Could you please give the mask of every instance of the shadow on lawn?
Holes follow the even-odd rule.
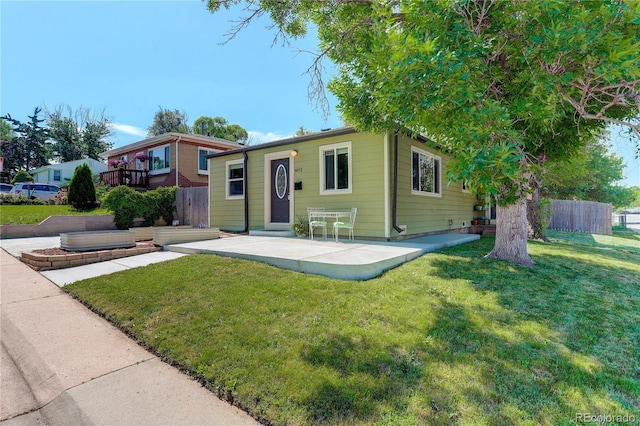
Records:
[[[314,390],[310,397],[303,403],[308,412],[308,419],[313,425],[320,422],[331,424],[342,421],[367,420],[376,417],[380,405],[402,405],[402,399],[408,391],[418,385],[422,370],[421,362],[411,355],[403,353],[394,347],[381,347],[360,336],[332,335],[324,339],[323,343],[306,347],[303,351],[301,358],[315,367],[324,367],[330,370],[333,374]]]
[[[478,376],[488,379],[474,391],[470,388],[464,393],[468,398],[495,401],[494,422],[513,422],[515,418],[500,418],[504,413],[499,406],[505,404],[523,411],[535,422],[550,420],[539,417],[547,405],[556,407],[567,416],[586,410],[600,413],[603,409],[640,413],[640,399],[637,393],[640,377],[640,363],[637,343],[640,339],[639,329],[630,325],[640,322],[640,294],[633,254],[585,247],[571,247],[575,256],[555,253],[551,245],[543,255],[535,255],[536,269],[514,267],[505,262],[495,262],[483,258],[452,255],[430,262],[431,273],[446,279],[467,279],[478,297],[494,295],[497,305],[480,304],[472,311],[467,303],[453,304],[444,300],[439,313],[439,320],[429,333],[444,342],[452,362],[460,368],[476,365]],[[446,385],[440,393],[446,399],[438,405],[454,409],[461,401],[448,401],[446,395],[456,391]],[[495,332],[489,332],[476,321],[469,321],[470,315],[488,319]],[[572,400],[565,397],[568,390],[583,395]],[[556,418],[550,422],[571,422],[570,418]],[[607,265],[607,260],[618,262],[615,266]],[[493,410],[485,405],[484,410],[490,414]]]
[[[522,268],[478,257],[478,246],[457,248],[436,259],[425,260],[428,271],[416,284],[425,296],[418,301],[433,311],[435,320],[424,325],[397,324],[389,333],[420,336],[400,349],[388,344],[394,339],[376,338],[375,343],[358,335],[333,335],[303,349],[302,359],[315,367],[325,367],[330,373],[314,384],[315,388],[303,403],[311,424],[362,423],[410,423],[445,424],[474,422],[489,424],[567,424],[575,422],[577,413],[640,415],[638,342],[640,338],[640,329],[629,324],[640,324],[640,289],[634,280],[634,254],[579,246],[556,251],[548,244],[542,254],[534,254],[537,269]],[[436,275],[464,288],[433,287],[428,277]],[[417,263],[406,267],[421,269]],[[480,247],[491,244],[485,240]]]

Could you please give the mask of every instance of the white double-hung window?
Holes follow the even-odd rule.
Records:
[[[244,163],[242,159],[238,160],[233,160],[225,162],[226,178],[226,199],[240,199],[244,197]]]
[[[352,193],[352,165],[351,142],[346,142],[337,144],[320,146],[320,194],[326,194]]]
[[[419,148],[412,147],[411,153],[412,157],[412,193],[418,195],[441,196],[441,158]]]

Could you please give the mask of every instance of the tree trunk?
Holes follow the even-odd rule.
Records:
[[[526,198],[522,197],[514,204],[506,206],[497,206],[496,235],[495,244],[493,250],[486,256],[493,259],[504,260],[515,264],[529,267],[533,267],[534,263],[528,254],[527,247],[527,242],[528,226],[527,217]]]
[[[546,228],[548,224],[548,213],[546,205],[541,202],[540,195],[540,190],[537,186],[533,192],[531,200],[527,200],[527,216],[529,228],[529,237],[533,239],[539,239],[547,242],[549,241],[546,235]]]

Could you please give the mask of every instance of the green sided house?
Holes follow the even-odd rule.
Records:
[[[443,232],[469,232],[476,197],[464,189],[461,184],[448,184],[444,174],[449,157],[435,148],[425,139],[416,139],[401,135],[382,135],[360,132],[350,127],[346,127],[208,155],[209,183],[210,225],[227,231],[290,230],[295,221],[307,216],[307,207],[322,207],[329,211],[348,211],[354,207],[358,209],[354,229],[355,238],[389,240]]]

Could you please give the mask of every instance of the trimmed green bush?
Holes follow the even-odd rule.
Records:
[[[161,187],[154,190],[144,193],[145,203],[145,210],[141,216],[145,219],[144,225],[148,226],[154,224],[157,220],[161,218],[169,225],[172,223],[175,209],[174,205],[177,187]]]
[[[114,221],[118,229],[127,229],[133,226],[135,218],[139,216],[139,212],[142,208],[143,204],[142,194],[126,186],[118,186],[108,191],[102,201],[102,206],[113,212],[114,216]]]
[[[17,172],[17,173],[14,177],[11,182],[12,184],[24,182],[31,182],[33,181],[33,177],[27,172],[23,170],[21,170]]]
[[[127,229],[133,226],[134,220],[139,217],[144,219],[143,225],[148,226],[153,225],[158,219],[163,218],[167,224],[171,224],[173,219],[173,213],[175,210],[174,202],[175,202],[176,187],[163,187],[143,193],[140,193],[126,186],[119,186],[108,191],[102,201],[102,206],[113,212],[114,216],[114,222],[119,229]]]
[[[81,210],[95,207],[96,203],[96,191],[91,168],[85,163],[76,167],[72,178],[68,187],[67,202],[77,209]]]

